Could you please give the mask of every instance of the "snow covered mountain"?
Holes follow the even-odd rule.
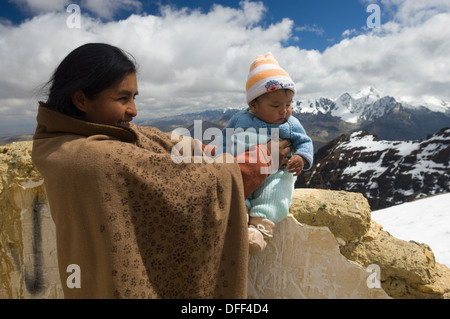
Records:
[[[422,141],[393,141],[381,140],[376,136],[364,131],[356,132],[348,136],[343,135],[324,146],[315,155],[315,163],[310,171],[303,172],[297,179],[296,187],[306,187],[326,189],[352,191],[362,193],[368,200],[373,210],[388,207],[419,198],[439,193],[450,192],[450,128],[446,128]]]
[[[353,94],[345,93],[341,95],[336,99],[331,99],[327,97],[320,97],[316,99],[293,101],[293,115],[299,119],[313,140],[316,150],[333,139],[343,134],[350,134],[357,131],[366,130],[385,140],[414,140],[423,139],[445,127],[450,127],[450,104],[429,97],[427,103],[399,101],[393,97],[385,96],[375,88],[369,87]],[[211,122],[223,127],[234,113],[247,106],[231,107],[224,109],[203,111],[198,113],[175,115],[168,117],[137,121],[137,124],[155,126],[168,133],[178,126],[187,128],[193,125],[193,120],[201,120]]]
[[[315,149],[318,149],[328,142],[343,134],[348,135],[357,131],[364,130],[376,135],[381,139],[393,141],[418,140],[423,139],[445,127],[450,127],[450,106],[447,102],[429,99],[428,103],[398,101],[393,97],[383,95],[377,89],[370,87],[353,94],[345,93],[333,100],[325,97],[308,100],[301,100],[294,102],[293,115],[300,120],[315,143]]]
[[[450,105],[444,101],[438,103],[434,100],[428,103],[412,105],[412,104],[398,101],[394,98],[389,96],[385,96],[374,87],[368,87],[354,94],[344,93],[334,100],[328,98],[324,98],[301,100],[296,101],[293,109],[295,113],[320,114],[329,114],[334,117],[337,117],[348,123],[356,123],[366,121],[375,121],[380,118],[387,115],[395,109],[401,107],[413,110],[423,108],[427,109],[430,111],[450,114]]]

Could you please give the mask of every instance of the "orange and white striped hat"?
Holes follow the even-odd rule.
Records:
[[[292,80],[288,73],[280,67],[277,61],[269,51],[265,56],[259,55],[251,65],[250,68],[248,78],[246,85],[247,99],[247,104],[263,94],[281,89],[289,89],[296,93],[295,83]]]

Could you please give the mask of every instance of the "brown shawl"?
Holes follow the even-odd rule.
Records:
[[[41,105],[37,117],[38,124],[34,138],[32,159],[44,178],[52,216],[56,225],[58,256],[61,280],[66,298],[246,298],[248,249],[247,224],[241,173],[237,164],[199,163],[173,163],[170,152],[175,143],[169,136],[154,128],[133,126],[129,129],[86,122],[60,114]],[[80,266],[81,288],[68,288],[66,281],[73,272],[66,269],[71,263]]]

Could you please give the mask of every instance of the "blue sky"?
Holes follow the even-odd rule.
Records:
[[[342,33],[346,30],[359,30],[365,27],[367,19],[371,13],[366,12],[368,4],[360,0],[287,0],[283,1],[262,1],[267,9],[264,19],[258,23],[265,28],[269,25],[280,21],[284,18],[291,18],[294,22],[294,27],[292,31],[292,38],[284,45],[295,45],[305,49],[313,49],[321,51],[342,40]],[[178,1],[158,1],[148,0],[139,2],[143,5],[138,8],[133,6],[125,7],[115,13],[112,20],[126,19],[131,14],[141,14],[160,15],[160,5],[167,5],[177,8],[199,9],[204,13],[208,13],[214,4],[218,4],[228,7],[239,8],[239,1],[212,1],[200,0]],[[0,6],[0,17],[8,20],[15,24],[19,24],[25,20],[33,17],[37,14],[27,9],[21,1],[1,1]],[[79,4],[83,13],[83,5],[81,1],[69,1],[70,3]],[[386,11],[381,11],[382,15],[387,15]],[[89,15],[96,15],[86,10]],[[102,18],[104,21],[111,20]]]
[[[282,67],[286,69],[296,83],[298,100],[326,97],[334,99],[347,92],[356,93],[368,87],[375,87],[380,93],[414,105],[431,105],[437,109],[450,104],[450,0],[352,0],[218,1],[56,0],[8,0],[0,2],[0,137],[33,132],[38,102],[46,98],[39,89],[47,81],[61,60],[73,49],[88,42],[106,42],[130,52],[139,63],[138,84],[140,93],[137,100],[139,119],[144,119],[206,110],[245,106],[245,84],[250,64],[257,55],[272,52]],[[370,3],[380,6],[380,28],[368,28],[367,19],[373,13],[365,11]],[[70,3],[79,5],[81,13],[77,27],[68,22],[75,13],[65,11]]]

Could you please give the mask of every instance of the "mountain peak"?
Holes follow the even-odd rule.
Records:
[[[353,98],[356,99],[366,98],[375,99],[380,99],[382,96],[381,92],[375,88],[370,86],[365,88],[364,88],[353,95]]]
[[[388,103],[375,103],[381,99],[381,95],[379,91],[372,87],[367,87],[354,94],[345,93],[335,100],[335,106],[332,111],[332,115],[339,117],[345,121],[351,123],[356,123],[363,120],[374,120],[377,116],[381,116],[391,109],[393,106]]]
[[[362,121],[372,121],[386,114],[395,107],[397,103],[394,98],[385,99],[380,91],[372,86],[368,86],[355,93],[344,93],[334,100],[325,99],[321,98],[297,102],[297,108],[294,109],[294,112],[301,113],[307,113],[318,114],[316,113],[330,114],[335,117],[339,117],[346,122],[355,124]],[[325,105],[324,101],[328,101]]]

